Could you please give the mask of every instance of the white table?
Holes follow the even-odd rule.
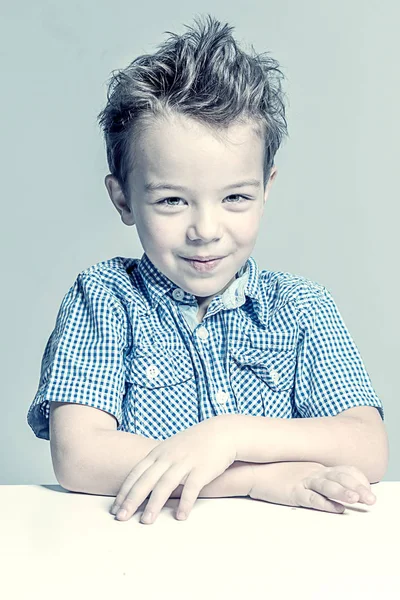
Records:
[[[375,505],[347,505],[344,514],[332,514],[309,509],[288,507],[245,498],[198,499],[187,521],[179,522],[173,517],[179,499],[170,499],[153,525],[139,523],[141,509],[128,522],[119,522],[108,512],[114,498],[67,492],[58,485],[0,485],[0,596],[6,600],[91,599],[123,600],[141,598],[146,600],[159,599],[221,600],[238,598],[305,599],[365,600],[371,598],[400,599],[399,569],[400,565],[400,482],[383,482],[371,486],[377,498]]]

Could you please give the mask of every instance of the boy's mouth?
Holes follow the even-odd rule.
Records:
[[[201,257],[188,258],[182,257],[185,261],[198,271],[201,272],[205,272],[210,271],[220,264],[220,263],[224,257],[215,257],[207,258]]]
[[[207,262],[217,260],[223,258],[222,256],[193,256],[191,257],[182,257],[186,260],[196,261],[201,262]]]

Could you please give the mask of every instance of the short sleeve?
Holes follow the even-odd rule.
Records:
[[[76,403],[91,406],[107,412],[114,416],[120,425],[122,418],[122,399],[125,391],[124,350],[126,343],[126,330],[123,317],[123,311],[106,286],[92,277],[80,274],[73,285],[64,297],[57,315],[55,327],[46,345],[41,365],[41,371],[38,389],[27,415],[28,423],[37,437],[49,440],[49,405],[51,401]]]
[[[304,319],[304,334],[298,347],[294,402],[301,417],[333,416],[347,409],[358,406],[375,406],[384,421],[384,412],[382,403],[374,390],[358,349],[347,328],[331,294],[325,287],[314,303],[314,310],[309,310],[309,316]]]

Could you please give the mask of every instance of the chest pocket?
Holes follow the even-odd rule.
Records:
[[[229,352],[229,373],[231,385],[237,404],[240,413],[249,415],[288,418],[292,416],[292,397],[296,367],[296,353],[294,348],[274,346],[262,348],[249,344],[240,348],[230,347]]]
[[[125,399],[131,427],[134,422],[134,429],[137,434],[162,440],[198,422],[197,389],[195,374],[191,358],[186,348],[148,347],[135,348],[134,354],[128,361],[126,371],[127,391]]]

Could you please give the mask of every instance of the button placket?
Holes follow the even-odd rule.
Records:
[[[197,329],[197,334],[200,339],[205,340],[209,337],[209,333],[207,329],[203,326],[202,326]]]
[[[224,390],[218,390],[216,397],[217,402],[221,405],[225,405],[227,402],[229,398],[229,394],[228,393],[223,391]]]

